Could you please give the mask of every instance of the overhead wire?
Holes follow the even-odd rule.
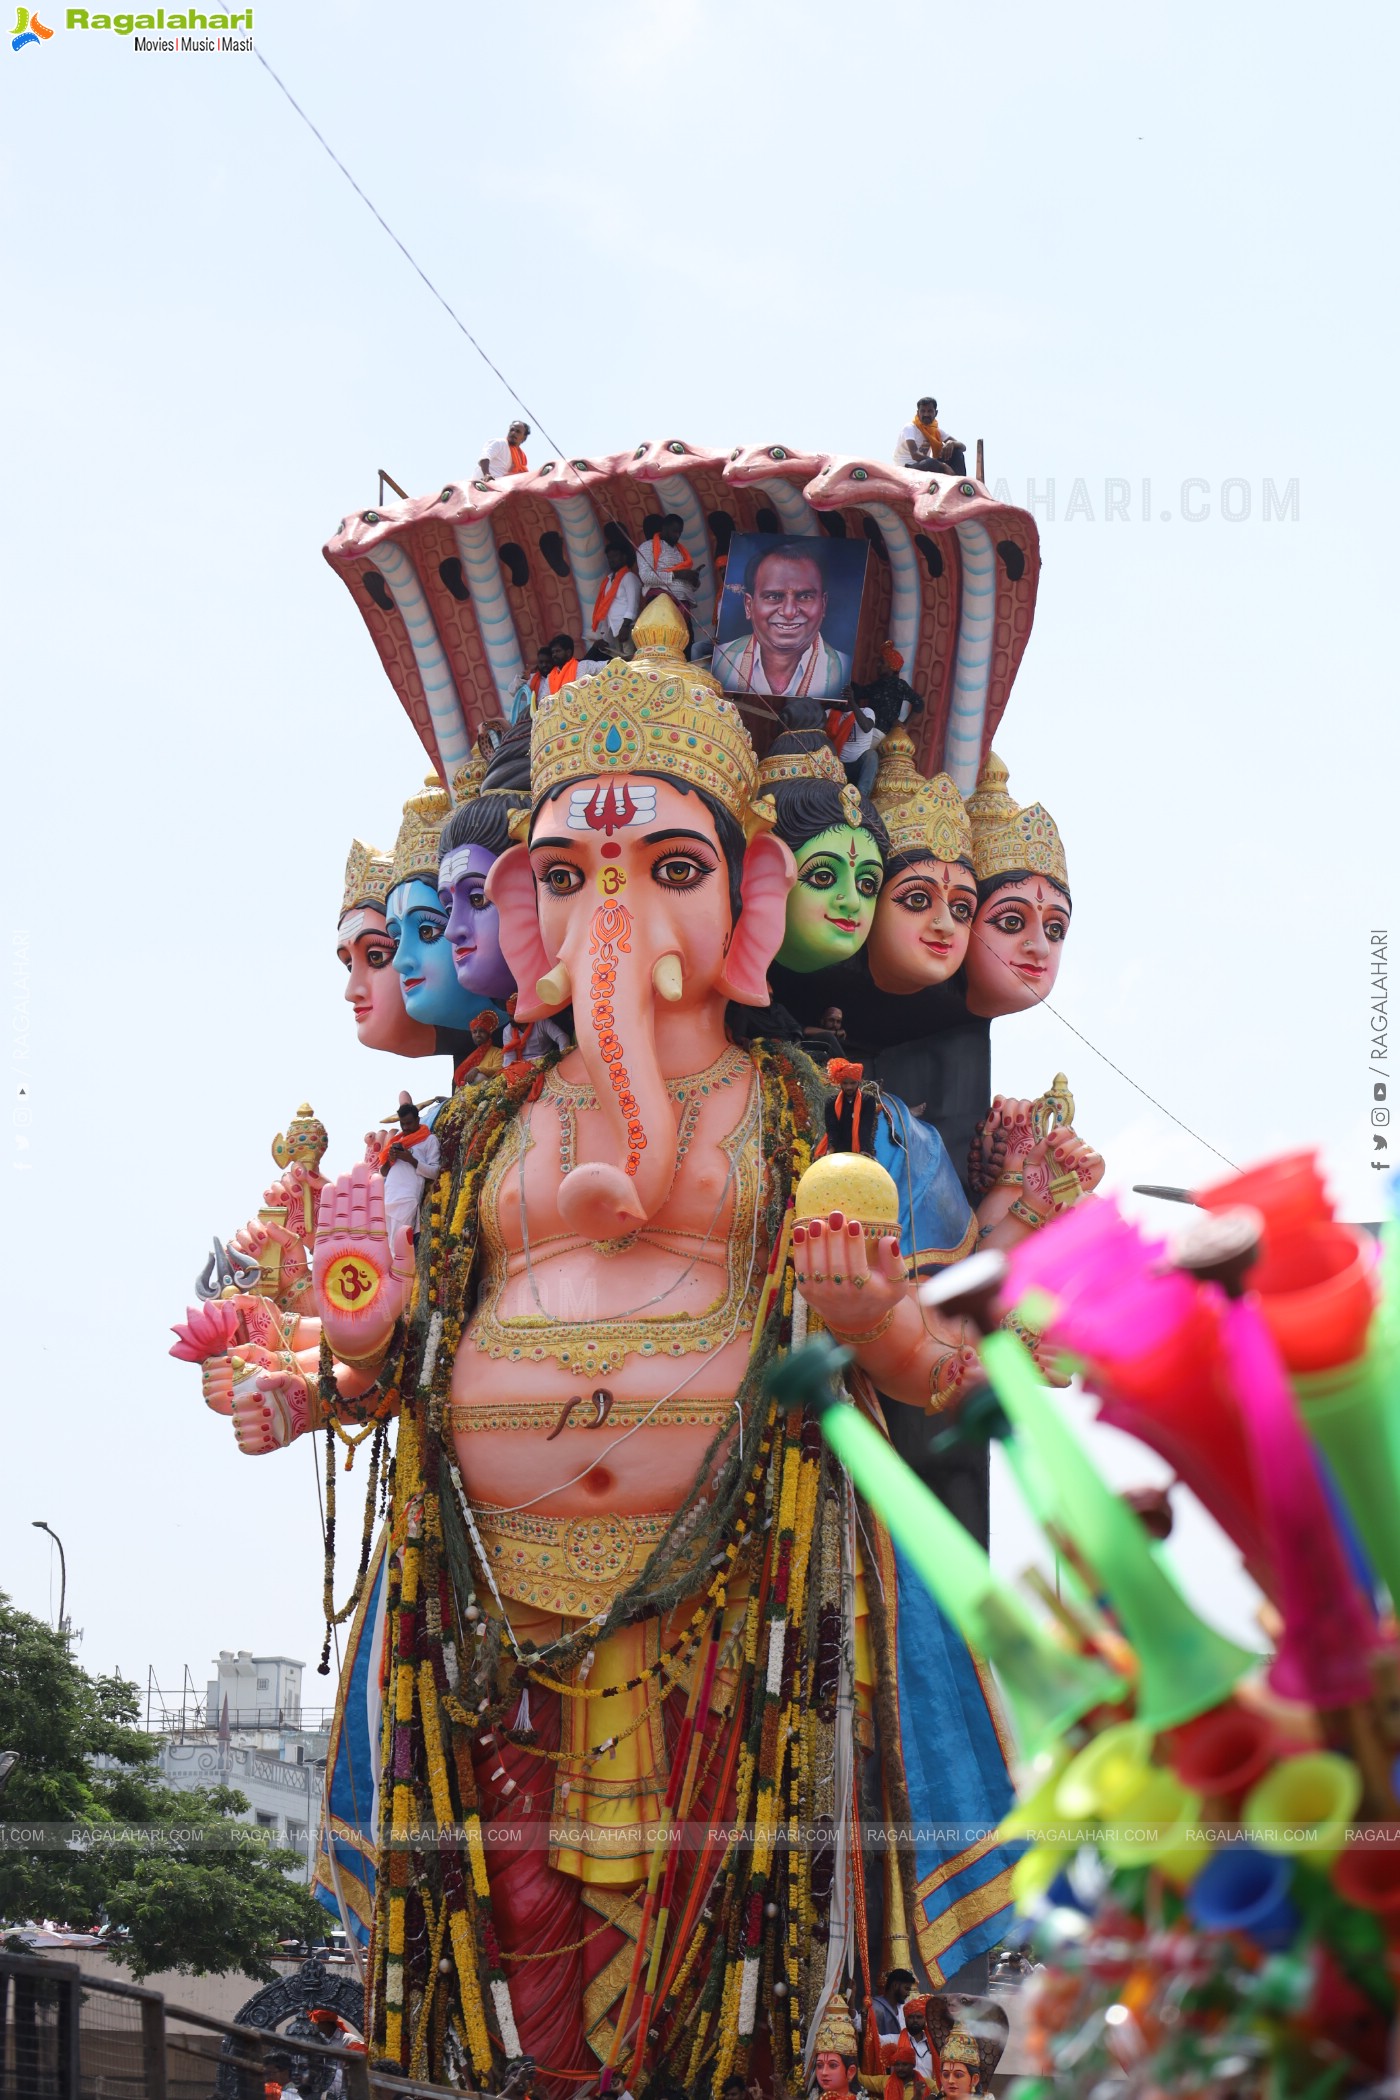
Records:
[[[1236,1173],[1243,1170],[1215,1145],[1201,1135],[1153,1095],[1102,1050],[1042,994],[1029,987],[1010,964],[974,929],[972,935],[995,961],[1017,979],[1018,984],[1031,991],[1036,1005],[1043,1007],[1066,1027],[1098,1057],[1154,1107],[1205,1149],[1221,1160]]]
[[[562,463],[584,485],[572,461],[566,458],[563,448],[475,336],[331,146],[260,49],[255,52],[258,61],[359,198],[457,328],[522,411],[527,422],[547,440]],[[1238,1173],[1238,1165],[1149,1092],[1044,997],[1035,993],[1036,1003],[1042,1005],[1102,1061],[1155,1108],[1200,1145]],[[619,520],[609,520],[625,532]]]

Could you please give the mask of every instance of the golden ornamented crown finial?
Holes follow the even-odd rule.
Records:
[[[390,856],[359,840],[354,840],[346,861],[342,901],[339,916],[342,920],[351,910],[367,908],[383,911],[388,891],[391,862]]]
[[[632,637],[637,651],[660,657],[672,657],[683,660],[689,643],[689,629],[674,600],[666,592],[661,592],[646,605],[634,623]]]
[[[972,826],[975,841],[979,832],[996,828],[1008,819],[1016,808],[1009,792],[1009,773],[1003,762],[993,750],[984,762],[973,794],[966,799],[966,810]]]
[[[428,775],[423,790],[404,803],[402,820],[391,861],[389,885],[390,892],[402,883],[417,880],[436,888],[441,828],[451,810],[450,799],[435,775]]]
[[[734,817],[749,837],[767,821],[753,806],[758,776],[756,755],[739,711],[710,673],[677,653],[685,644],[685,625],[669,599],[658,598],[645,608],[633,632],[639,650],[631,662],[615,657],[597,674],[539,695],[531,736],[531,801],[572,782],[616,773],[650,773],[705,792]]]
[[[927,784],[917,767],[913,739],[904,727],[897,726],[890,730],[879,747],[877,777],[871,798],[880,814],[885,816],[887,804],[902,801],[924,790]]]
[[[890,838],[890,858],[913,851],[942,862],[961,862],[973,867],[973,832],[965,804],[949,776],[943,773],[921,784],[918,793],[878,807]]]
[[[833,1992],[819,2022],[813,2048],[813,2056],[825,2053],[835,2053],[847,2060],[857,2057],[858,2045],[854,2023],[845,1996],[839,1992]]]
[[[315,1174],[328,1147],[328,1134],[309,1103],[303,1102],[285,1132],[277,1135],[271,1144],[271,1154],[279,1168],[285,1172],[293,1163],[305,1166]]]

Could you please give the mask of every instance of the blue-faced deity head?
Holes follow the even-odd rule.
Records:
[[[395,944],[393,966],[401,984],[404,1008],[411,1019],[442,1030],[466,1032],[474,1018],[493,1001],[460,985],[447,932],[448,914],[439,900],[437,877],[440,834],[451,805],[436,780],[429,780],[423,792],[409,800],[405,807],[391,867],[391,883],[385,903],[386,931]]]

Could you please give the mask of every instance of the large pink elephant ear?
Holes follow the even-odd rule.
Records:
[[[486,896],[498,913],[501,951],[517,986],[515,1017],[520,1022],[534,1022],[560,1010],[567,1000],[543,1003],[537,992],[538,981],[552,969],[552,960],[545,951],[539,927],[536,886],[527,848],[523,844],[509,847],[491,866],[485,884]]]
[[[788,845],[771,833],[755,836],[745,852],[741,889],[742,908],[719,983],[728,997],[741,1004],[762,1008],[772,1002],[766,974],[784,940],[787,898],[796,880],[796,863]]]

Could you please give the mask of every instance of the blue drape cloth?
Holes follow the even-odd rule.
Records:
[[[327,1761],[326,1802],[312,1893],[364,1946],[368,1943],[373,1915],[379,1795],[380,1723],[382,1712],[380,1661],[384,1642],[388,1527],[382,1527],[368,1570],[366,1591],[354,1619],[343,1658]]]
[[[972,1251],[977,1233],[971,1208],[937,1130],[916,1118],[903,1102],[888,1093],[882,1098],[891,1115],[888,1124],[883,1114],[876,1117],[874,1156],[893,1178],[900,1193],[902,1250],[919,1267],[937,1267]]]

